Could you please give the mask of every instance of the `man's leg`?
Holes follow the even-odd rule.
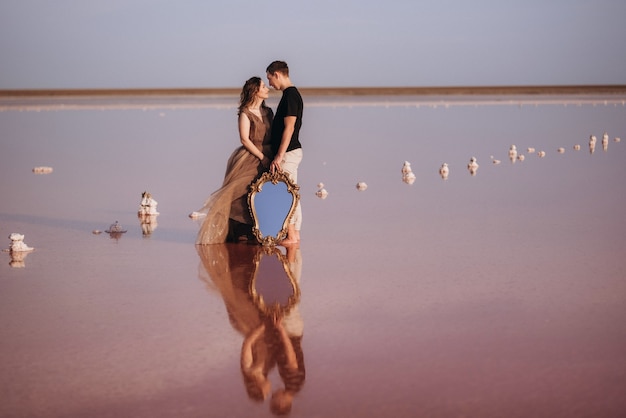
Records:
[[[297,184],[297,171],[303,155],[301,147],[300,149],[293,150],[286,153],[282,164],[282,168],[289,176],[293,183]],[[298,241],[301,239],[299,235],[302,223],[302,213],[301,206],[299,201],[296,207],[289,226],[295,229],[293,238]]]

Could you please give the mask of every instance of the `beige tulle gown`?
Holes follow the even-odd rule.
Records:
[[[241,224],[252,225],[252,220],[247,201],[250,184],[262,173],[264,169],[259,159],[241,146],[235,150],[228,160],[224,180],[221,188],[211,194],[199,212],[207,214],[198,233],[196,244],[213,244],[226,242],[229,235],[230,219]],[[271,108],[261,107],[262,119],[245,108],[243,111],[248,117],[250,121],[250,129],[249,138],[257,148],[267,156],[271,158],[270,135],[271,124],[274,116]]]

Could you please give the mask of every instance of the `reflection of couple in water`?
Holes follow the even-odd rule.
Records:
[[[250,287],[257,271],[259,257],[264,250],[261,246],[227,243],[226,244],[196,246],[204,270],[209,276],[201,275],[201,279],[219,290],[224,302],[231,325],[244,336],[241,351],[241,370],[244,383],[249,398],[261,402],[268,398],[271,392],[270,410],[276,414],[285,414],[290,411],[293,399],[303,386],[305,379],[304,361],[302,348],[303,324],[297,304],[286,310],[274,310],[269,313],[258,307],[251,294]],[[296,286],[299,285],[301,269],[301,254],[298,248],[290,247],[285,261]],[[272,392],[269,374],[276,367],[284,386]],[[276,277],[276,280],[289,280],[288,277]]]

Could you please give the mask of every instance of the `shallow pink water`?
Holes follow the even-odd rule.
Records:
[[[302,345],[307,380],[293,399],[292,416],[483,416],[622,416],[626,411],[626,326],[626,301],[625,144],[613,138],[626,136],[626,107],[613,97],[575,103],[566,98],[537,97],[534,104],[507,97],[498,102],[429,102],[419,98],[378,101],[307,100],[303,137],[305,157],[299,174],[304,214],[299,310],[304,326]],[[193,244],[198,224],[187,217],[220,184],[227,156],[237,145],[235,108],[214,104],[209,97],[201,103],[118,104],[100,109],[97,98],[81,108],[24,109],[6,108],[0,112],[0,238],[20,232],[35,250],[13,268],[9,253],[0,253],[0,416],[271,416],[268,399],[257,403],[247,396],[239,365],[244,334],[234,327],[227,308],[241,289],[219,285],[206,274]],[[158,226],[144,237],[136,214],[143,190],[149,190],[159,203]],[[104,230],[117,219],[128,230],[118,241],[91,231]],[[611,135],[607,152],[598,144],[593,155],[586,150],[589,134],[601,138],[605,130]],[[408,159],[418,179],[411,185],[402,183],[400,169]],[[506,157],[512,143],[527,157],[512,165]],[[269,373],[273,391],[284,386],[275,366]],[[30,169],[43,164],[55,168],[51,175],[34,175]],[[441,180],[436,171],[444,161],[451,167],[448,181]],[[473,178],[465,168],[472,155],[481,166]],[[330,193],[324,201],[314,196],[320,181]],[[545,159],[526,153],[527,146],[546,151]],[[358,180],[369,184],[365,192],[355,190]],[[503,163],[491,164],[491,155]]]

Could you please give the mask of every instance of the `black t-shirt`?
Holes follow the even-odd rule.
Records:
[[[301,148],[301,144],[299,140],[299,132],[302,124],[303,106],[303,101],[301,96],[296,87],[292,86],[284,90],[280,101],[277,107],[272,126],[271,133],[271,141],[272,151],[276,154],[280,146],[283,132],[285,127],[284,122],[284,118],[288,116],[296,116],[296,121],[293,134],[287,149],[288,152],[295,149]]]

